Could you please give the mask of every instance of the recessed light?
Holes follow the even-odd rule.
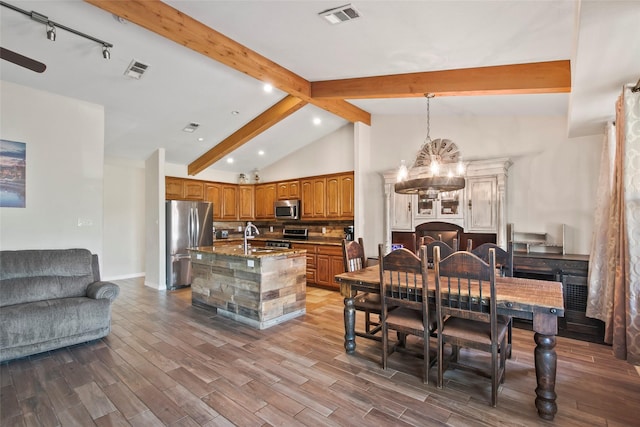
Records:
[[[205,138],[201,137],[199,138],[198,139],[199,143],[200,142],[204,141],[204,139]]]
[[[321,120],[321,119],[317,117],[313,119],[313,124],[316,125],[320,125],[322,121]]]
[[[265,84],[263,87],[264,91],[268,93],[271,93],[273,90],[273,86],[270,84]]]
[[[227,158],[227,162],[228,164],[232,164],[234,161],[234,159],[232,158]]]
[[[258,153],[261,157],[263,155],[265,154],[264,150],[259,150]]]
[[[239,115],[240,113],[239,111],[235,110],[230,113],[233,115]]]

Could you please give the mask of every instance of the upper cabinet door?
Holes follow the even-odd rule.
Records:
[[[255,219],[254,210],[254,185],[240,185],[238,188],[238,196],[239,200],[238,205],[238,218],[241,220],[251,220]]]
[[[183,184],[183,191],[184,199],[188,200],[203,201],[204,199],[204,182],[200,181],[189,180],[185,180]]]
[[[336,218],[340,216],[340,178],[333,176],[327,178],[326,183],[326,216],[329,217]]]
[[[222,185],[222,219],[238,220],[238,187],[235,185]]]
[[[267,219],[272,220],[275,218],[274,205],[276,198],[276,183],[268,183],[266,184],[259,184],[255,186],[255,215],[256,219]]]
[[[340,193],[339,197],[340,211],[340,216],[347,218],[354,218],[354,179],[353,174],[348,174],[340,177]]]
[[[183,197],[183,179],[174,177],[165,177],[165,200],[181,200]]]
[[[466,214],[468,231],[475,232],[495,232],[497,228],[497,179],[494,177],[476,177],[467,179],[467,210]]]
[[[206,183],[205,186],[205,201],[211,202],[213,205],[213,216],[214,220],[220,220],[222,216],[222,193],[220,184]]]

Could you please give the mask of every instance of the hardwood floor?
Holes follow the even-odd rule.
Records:
[[[460,370],[447,371],[445,389],[435,388],[436,369],[431,369],[430,384],[424,386],[420,379],[421,362],[405,354],[393,353],[388,370],[380,369],[380,343],[358,338],[356,355],[347,355],[343,348],[342,299],[338,293],[316,288],[308,288],[307,315],[260,332],[191,305],[190,290],[160,292],[144,287],[141,279],[117,281],[122,291],[113,308],[112,333],[105,339],[0,364],[0,426],[259,426],[318,425],[511,426],[640,426],[640,375],[634,366],[614,358],[608,346],[562,338],[557,338],[558,370],[557,380],[558,412],[553,423],[538,418],[534,403],[535,374],[533,366],[533,340],[531,331],[514,329],[513,356],[507,363],[507,378],[500,391],[497,408],[490,408],[490,380]],[[472,354],[480,361],[482,353]]]

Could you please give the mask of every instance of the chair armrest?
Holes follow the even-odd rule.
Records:
[[[105,298],[113,302],[119,294],[119,286],[111,282],[98,281],[90,284],[87,288],[87,297],[95,299],[101,299]]]

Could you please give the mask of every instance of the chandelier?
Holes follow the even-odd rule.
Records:
[[[427,103],[427,136],[418,153],[412,167],[408,168],[403,160],[398,172],[397,181],[395,185],[395,192],[405,194],[426,193],[428,198],[436,198],[440,192],[446,192],[458,190],[465,187],[464,166],[458,147],[450,139],[440,139],[430,140],[430,99],[435,95],[426,93]]]

